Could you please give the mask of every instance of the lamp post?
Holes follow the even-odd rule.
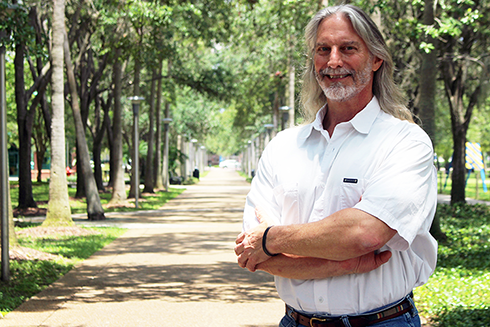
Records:
[[[247,173],[249,177],[252,177],[252,162],[253,158],[252,153],[252,143],[254,143],[250,140],[248,140],[247,145]]]
[[[8,36],[5,30],[0,30],[0,40],[1,44],[0,49],[0,213],[1,229],[0,233],[1,243],[1,277],[2,281],[10,281],[9,254],[9,228],[8,205],[9,179],[8,170],[7,129],[6,88],[5,77],[6,73],[5,64],[5,55],[6,51],[3,40]],[[4,12],[0,13],[0,18],[3,19],[10,15],[14,10],[23,8],[14,5],[8,5]]]
[[[139,131],[138,127],[139,117],[139,109],[140,103],[145,99],[142,97],[134,96],[128,98],[132,103],[133,116],[134,120],[133,122],[134,142],[133,146],[134,148],[134,156],[132,164],[133,178],[133,187],[135,194],[135,208],[138,208],[139,184]]]
[[[206,147],[202,145],[201,147],[200,145],[200,164],[199,168],[201,172],[204,172],[205,168],[205,161]]]
[[[5,72],[5,47],[3,44],[3,39],[7,36],[5,31],[1,30],[0,33],[0,40],[2,40],[2,44],[0,48],[0,149],[1,153],[0,164],[0,199],[1,221],[1,259],[2,265],[1,269],[2,273],[2,281],[7,281],[10,279],[9,264],[9,253],[8,202],[8,168],[7,133],[6,121],[7,117],[6,112],[6,95]]]
[[[164,126],[165,137],[164,150],[163,167],[163,171],[162,175],[164,180],[164,183],[165,191],[168,192],[169,182],[168,164],[169,162],[168,158],[169,148],[169,124],[173,121],[171,118],[167,117],[162,119]]]
[[[264,149],[261,150],[263,151],[268,144],[270,140],[270,135],[271,131],[274,127],[274,125],[272,124],[264,124],[264,128],[266,129],[266,138],[264,144]]]
[[[192,176],[192,173],[196,166],[197,161],[196,156],[196,151],[195,144],[198,142],[197,139],[191,139],[190,142],[190,154],[191,152],[190,159],[191,157],[190,163],[190,167],[191,173],[190,171],[190,176]]]
[[[286,124],[288,120],[290,117],[290,111],[292,108],[288,106],[282,106],[278,108],[280,109],[278,110],[282,111],[282,128],[280,129],[284,130],[285,129],[287,125]]]

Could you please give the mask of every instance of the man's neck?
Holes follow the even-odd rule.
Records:
[[[336,126],[340,123],[349,121],[356,116],[359,112],[363,110],[372,99],[373,95],[372,94],[369,96],[361,98],[357,97],[348,101],[339,102],[327,99],[327,104],[328,110],[324,117],[323,122],[323,128],[327,131],[331,137]]]

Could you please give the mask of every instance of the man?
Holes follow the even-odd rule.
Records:
[[[279,326],[420,326],[420,320],[411,295],[413,288],[426,282],[436,267],[437,243],[428,232],[435,212],[437,197],[436,173],[432,163],[433,153],[430,139],[412,120],[410,112],[403,103],[401,93],[393,82],[393,63],[382,36],[373,21],[359,8],[349,5],[324,8],[308,24],[305,35],[309,53],[302,93],[302,101],[309,124],[279,133],[269,144],[263,154],[247,200],[244,215],[244,232],[237,237],[235,250],[239,265],[252,271],[259,269],[275,275],[276,289],[286,304],[286,313]]]

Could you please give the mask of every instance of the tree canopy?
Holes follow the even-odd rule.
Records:
[[[125,163],[130,164],[132,144],[132,112],[129,97],[139,95],[144,97],[140,112],[140,154],[144,165],[157,165],[150,162],[163,147],[161,119],[166,116],[165,107],[173,121],[170,128],[170,148],[177,148],[177,134],[187,141],[195,139],[211,153],[226,156],[240,153],[248,141],[265,132],[264,125],[272,123],[280,130],[278,107],[290,105],[291,91],[297,108],[295,123],[302,123],[299,102],[302,68],[306,59],[303,44],[304,28],[310,18],[322,6],[322,1],[278,0],[261,1],[243,0],[188,0],[146,1],[142,0],[108,1],[66,1],[65,21],[83,125],[90,154],[97,167],[101,165],[103,153],[111,152],[114,136],[115,113],[121,116],[122,156]],[[385,0],[359,0],[350,2],[364,9],[378,22],[392,52],[396,67],[396,80],[405,92],[408,107],[422,119],[422,126],[428,128],[438,155],[448,161],[457,152],[454,168],[458,175],[461,170],[461,145],[467,140],[481,143],[485,154],[490,151],[487,119],[488,101],[488,3],[480,0],[453,0],[441,2],[414,0],[397,1]],[[9,38],[1,41],[8,46],[7,65],[7,99],[9,110],[8,130],[11,144],[19,148],[26,139],[18,128],[20,117],[25,117],[24,128],[31,133],[37,152],[45,145],[49,150],[49,139],[41,135],[50,135],[51,87],[43,79],[49,77],[51,54],[52,3],[30,0],[17,4],[19,9],[2,21],[0,27],[8,32]],[[434,113],[426,117],[420,74],[427,53],[434,56],[435,91],[433,104],[429,106]],[[67,142],[73,150],[75,139],[73,114],[68,109],[65,114]],[[433,9],[433,21],[424,21],[426,5]],[[120,92],[114,78],[115,68],[121,69]],[[95,169],[95,178],[99,189],[103,188],[100,170]],[[22,89],[25,105],[20,108],[19,95]],[[14,5],[2,0],[1,8]],[[72,97],[66,97],[68,106],[72,106]],[[83,182],[77,184],[83,196]],[[459,193],[454,195],[458,202],[462,197]],[[156,90],[159,81],[162,89]]]

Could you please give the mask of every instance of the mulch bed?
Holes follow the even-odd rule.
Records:
[[[14,207],[13,212],[14,217],[19,217],[19,216],[23,217],[42,216],[46,216],[47,209],[45,208],[35,208],[19,209],[15,208]]]

